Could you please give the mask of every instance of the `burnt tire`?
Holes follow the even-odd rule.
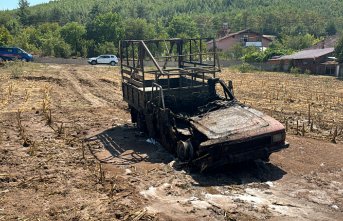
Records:
[[[270,160],[270,155],[272,154],[269,154],[265,156],[260,159],[265,162],[269,162]]]
[[[176,149],[178,159],[182,162],[190,162],[194,157],[194,150],[192,145],[190,141],[189,140],[185,141],[180,140],[177,144],[177,151]]]
[[[136,123],[138,129],[142,132],[147,133],[147,127],[145,119],[144,114],[143,114],[139,112],[138,111]]]
[[[132,107],[130,107],[131,122],[133,123],[137,123],[138,112]]]

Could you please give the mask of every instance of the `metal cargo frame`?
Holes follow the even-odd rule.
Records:
[[[183,93],[188,89],[192,90],[196,89],[200,93],[207,92],[207,80],[216,77],[216,73],[220,71],[220,67],[219,58],[216,52],[216,46],[213,38],[194,38],[190,39],[177,39],[155,40],[125,40],[120,42],[120,61],[124,100],[138,109],[144,108],[147,101],[152,100],[156,91],[161,98],[160,102],[164,107],[164,100],[163,95],[172,93],[176,91]],[[208,41],[213,43],[212,47],[207,46]],[[211,51],[207,50],[211,47]]]

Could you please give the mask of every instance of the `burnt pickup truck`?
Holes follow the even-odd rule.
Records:
[[[131,113],[132,122],[136,124],[139,129],[158,141],[169,151],[177,156],[181,162],[186,162],[203,170],[224,165],[259,159],[268,161],[271,153],[276,152],[288,147],[285,141],[285,129],[283,125],[271,117],[241,103],[235,98],[231,81],[227,84],[216,76],[220,69],[219,60],[214,39],[172,39],[168,40],[126,40],[120,42],[120,54],[123,98],[128,103]]]

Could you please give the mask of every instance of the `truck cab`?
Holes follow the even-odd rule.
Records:
[[[137,124],[138,129],[160,142],[168,151],[177,156],[179,160],[203,170],[224,165],[259,159],[268,161],[270,154],[281,150],[289,146],[285,140],[286,135],[284,126],[273,118],[238,101],[234,95],[232,82],[226,83],[217,76],[221,70],[214,39],[170,39],[168,40],[129,40],[120,42],[120,53],[123,99],[128,103],[131,113],[132,122]],[[213,47],[207,47],[208,44],[213,44]],[[213,48],[209,52],[208,48]]]

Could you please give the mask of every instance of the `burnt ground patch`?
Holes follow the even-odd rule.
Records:
[[[109,84],[110,84],[116,87],[119,86],[117,82],[106,79],[99,79],[99,81]]]
[[[63,79],[56,78],[43,76],[24,76],[20,78],[30,81],[43,81],[52,83],[56,84],[60,86],[64,86],[66,85],[66,81]]]
[[[85,86],[92,87],[94,87],[94,85],[90,80],[86,79],[78,79],[81,84]]]

